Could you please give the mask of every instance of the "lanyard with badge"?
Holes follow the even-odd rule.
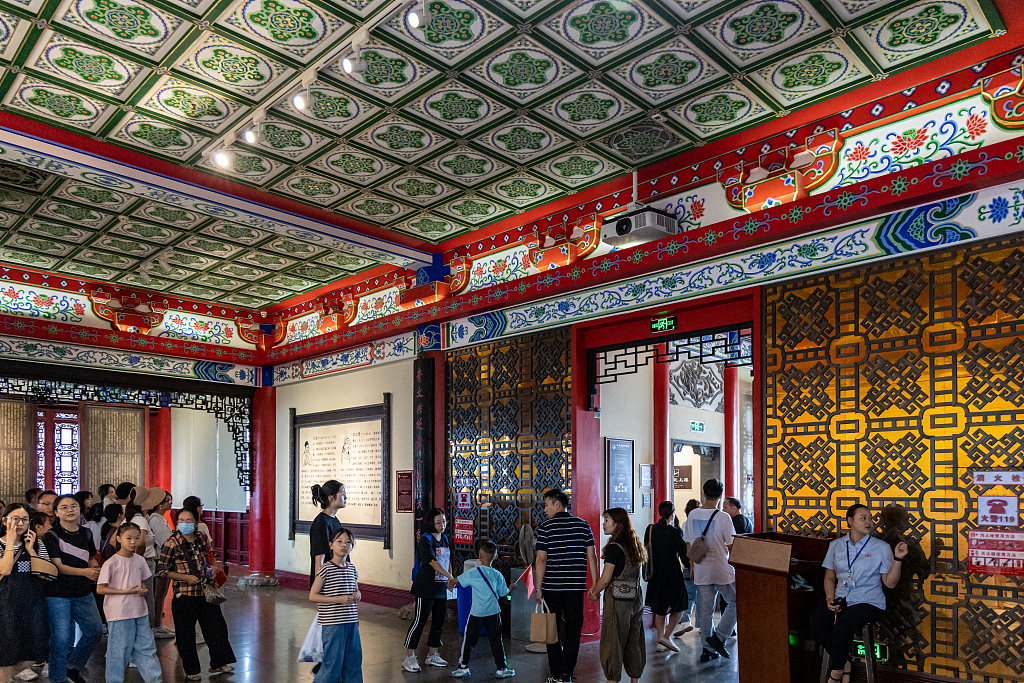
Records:
[[[855,588],[855,582],[852,575],[852,568],[854,564],[868,544],[867,541],[857,552],[851,561],[850,556],[850,542],[847,536],[846,553],[847,551],[848,567],[847,578],[844,583],[844,587],[851,589]]]

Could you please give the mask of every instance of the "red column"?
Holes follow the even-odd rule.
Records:
[[[250,574],[273,575],[275,568],[275,509],[276,463],[276,387],[261,387],[256,389],[253,406],[252,453],[252,488],[250,502],[249,553]]]
[[[588,400],[585,332],[577,326],[573,326],[572,335],[571,381],[572,385],[572,513],[588,522],[594,534],[595,540],[599,541],[602,507],[602,492],[603,452],[600,431],[600,422],[595,412],[587,410]],[[584,603],[584,642],[591,642],[599,637],[601,620],[598,604],[587,599]],[[592,584],[598,578],[591,576],[588,585]]]
[[[740,387],[737,374],[738,368],[726,367],[724,375],[724,420],[725,428],[723,449],[724,463],[724,482],[726,496],[736,496],[740,488],[738,480],[742,453],[741,421],[742,417]]]
[[[669,416],[669,392],[670,364],[654,362],[653,399],[653,496],[653,506],[656,520],[658,506],[662,501],[672,500],[673,486],[673,465],[671,447]],[[661,343],[658,347],[658,355],[663,358],[667,353],[667,346]]]
[[[149,427],[149,447],[146,474],[146,487],[158,487],[170,492],[172,479],[171,408],[162,408],[157,410],[150,416]]]

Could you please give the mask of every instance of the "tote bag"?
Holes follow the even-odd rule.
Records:
[[[537,605],[534,612],[531,616],[531,641],[548,644],[552,644],[559,641],[558,629],[556,619],[556,615],[550,611],[544,600],[541,600]]]

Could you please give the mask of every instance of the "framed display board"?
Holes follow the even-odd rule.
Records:
[[[308,533],[310,525],[321,509],[312,502],[311,487],[332,479],[340,481],[345,487],[347,505],[337,513],[337,519],[359,539],[382,541],[386,549],[391,548],[391,394],[385,393],[381,404],[296,416],[294,408],[290,412],[291,433],[290,456],[291,471],[289,518],[291,540],[298,534]]]
[[[606,508],[622,507],[630,513],[634,513],[634,441],[628,439],[606,438],[605,442]]]

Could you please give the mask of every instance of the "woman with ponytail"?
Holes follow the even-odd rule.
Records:
[[[313,485],[311,489],[313,503],[322,509],[312,522],[309,529],[311,562],[310,581],[311,588],[317,575],[324,562],[330,561],[333,556],[330,545],[333,538],[343,527],[336,517],[337,512],[346,506],[346,497],[344,485],[335,480],[330,480],[321,485]]]

